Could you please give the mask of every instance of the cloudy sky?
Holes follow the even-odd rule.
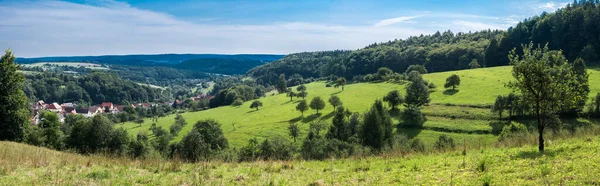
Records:
[[[206,53],[234,54],[239,53],[249,54],[254,53],[283,54],[306,51],[341,49],[357,49],[372,43],[405,38],[412,35],[431,34],[438,30],[442,31],[465,32],[487,29],[505,29],[528,17],[555,10],[566,5],[567,1],[527,0],[506,0],[500,1],[466,0],[458,1],[436,0],[345,1],[331,0],[280,1],[252,0],[217,0],[213,1],[185,0],[178,1],[156,0],[119,1],[109,0],[35,1],[23,0],[0,0],[0,49],[11,48],[17,56],[26,57],[120,54]]]

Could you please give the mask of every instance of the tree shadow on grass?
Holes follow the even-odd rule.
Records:
[[[289,100],[285,102],[280,105],[284,105],[292,102],[294,101]]]
[[[543,152],[539,152],[537,149],[533,150],[522,151],[517,154],[514,158],[521,159],[536,159],[543,156],[554,157],[559,154],[565,151],[566,150],[563,146],[562,148],[556,149],[547,149]]]
[[[332,95],[330,96],[336,95],[342,92],[342,90],[339,91],[334,93],[329,94]]]
[[[334,112],[330,112],[329,114],[325,115],[320,119],[322,120],[326,120],[332,118],[334,116]]]
[[[421,128],[398,128],[397,131],[399,134],[403,134],[407,136],[408,139],[412,139],[416,137],[420,134],[423,129]],[[402,125],[402,124],[403,123],[399,124]]]
[[[321,115],[321,113],[317,114],[313,114],[303,118],[302,121],[303,123],[307,123],[312,121],[320,117]]]
[[[289,123],[295,123],[300,121],[305,117],[303,116],[299,116],[297,117],[290,120],[289,119]]]
[[[445,95],[453,95],[459,92],[459,90],[453,90],[450,89],[446,90],[442,93]]]
[[[260,110],[253,109],[249,111],[246,113],[251,113],[259,111]]]

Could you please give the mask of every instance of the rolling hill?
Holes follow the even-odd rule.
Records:
[[[469,146],[491,145],[495,142],[497,137],[493,134],[494,127],[493,123],[497,121],[498,117],[490,112],[489,108],[495,100],[496,96],[510,93],[510,90],[503,85],[512,78],[510,66],[498,67],[425,74],[423,78],[439,86],[431,95],[431,104],[422,110],[429,120],[425,123],[425,129],[406,129],[400,132],[404,133],[410,138],[419,138],[431,147],[435,140],[442,134],[446,134],[461,142],[465,141]],[[329,104],[317,116],[313,110],[307,111],[303,117],[295,108],[298,99],[291,100],[283,94],[265,97],[260,99],[264,106],[257,111],[249,108],[250,102],[245,103],[240,107],[225,106],[198,112],[188,112],[181,114],[189,124],[175,137],[174,141],[179,141],[193,126],[196,121],[204,119],[214,119],[222,124],[222,128],[231,145],[237,147],[247,144],[248,140],[255,137],[261,139],[272,137],[277,135],[287,137],[287,128],[290,123],[299,123],[305,135],[310,122],[320,120],[330,122],[333,109]],[[360,83],[347,85],[344,91],[338,88],[326,87],[324,82],[315,82],[306,85],[309,93],[306,99],[309,100],[318,95],[326,101],[332,94],[340,97],[346,107],[355,112],[361,113],[369,109],[376,99],[380,99],[391,90],[399,90],[404,94],[404,85],[385,83]],[[129,123],[119,124],[123,128],[127,129],[131,135],[135,135],[140,131],[147,131],[152,124],[149,120],[142,124]],[[456,91],[444,90],[441,86],[452,73],[461,76],[461,84]],[[591,91],[590,96],[600,92],[600,71],[594,70],[589,70]],[[174,121],[175,114],[158,119],[157,125],[167,130]]]

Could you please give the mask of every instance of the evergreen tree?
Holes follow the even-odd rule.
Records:
[[[287,82],[285,78],[285,74],[281,74],[279,77],[277,84],[277,87],[276,87],[279,93],[285,93],[287,90]]]
[[[0,137],[0,141],[6,140],[13,141],[23,141],[27,137],[25,135],[29,125],[28,120],[27,98],[22,88],[24,80],[24,78],[22,74],[18,72],[19,68],[15,63],[15,58],[13,54],[10,50],[7,50],[0,60]]]
[[[495,38],[491,40],[486,49],[484,55],[484,66],[490,67],[497,66],[499,65],[498,58],[498,42]]]
[[[334,111],[334,117],[332,121],[332,124],[326,136],[329,139],[337,139],[341,141],[347,141],[350,135],[350,131],[348,126],[348,122],[346,121],[345,112],[344,114],[345,109],[342,107],[340,107]]]
[[[391,118],[388,113],[383,106],[383,104],[380,100],[376,100],[370,110],[364,114],[362,129],[362,138],[363,144],[377,150],[379,150],[389,143],[392,135],[392,122]]]

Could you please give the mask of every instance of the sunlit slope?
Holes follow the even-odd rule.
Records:
[[[505,95],[512,91],[504,85],[512,78],[510,65],[505,67],[499,67],[425,74],[424,78],[428,81],[433,82],[437,87],[431,94],[431,105],[424,107],[423,111],[428,117],[424,130],[410,130],[402,131],[412,138],[418,137],[430,145],[442,134],[447,134],[461,141],[484,141],[489,144],[494,142],[497,137],[491,134],[492,128],[490,124],[498,118],[485,107],[492,105],[498,95]],[[214,119],[221,123],[225,134],[232,146],[241,146],[247,144],[248,140],[255,137],[262,139],[275,136],[288,136],[287,126],[291,123],[300,123],[305,135],[310,122],[320,120],[331,122],[333,107],[328,103],[324,110],[319,111],[319,115],[313,110],[306,111],[303,118],[300,113],[294,109],[300,99],[296,98],[292,101],[283,94],[258,99],[264,104],[258,111],[249,107],[251,100],[238,107],[226,106],[198,112],[188,112],[181,114],[189,124],[172,141],[179,141],[193,126],[196,121],[204,119]],[[405,95],[404,85],[385,83],[359,83],[347,85],[342,92],[340,88],[326,87],[325,82],[314,82],[306,85],[309,93],[306,100],[310,101],[314,96],[319,96],[326,101],[333,95],[339,96],[346,107],[355,112],[362,113],[370,108],[376,99],[380,99],[392,90],[399,90]],[[454,73],[461,77],[461,84],[456,91],[447,90],[443,88],[446,78]],[[130,122],[121,125],[134,135],[141,130],[147,131],[152,123],[149,119],[141,125]],[[600,89],[600,71],[590,70],[590,86],[594,96]],[[158,119],[157,125],[167,130],[174,121],[175,114]]]

